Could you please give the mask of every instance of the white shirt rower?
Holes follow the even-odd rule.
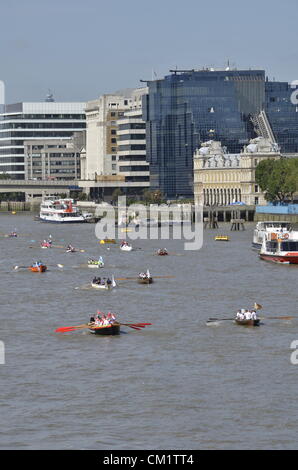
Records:
[[[251,314],[251,319],[256,320],[257,318],[256,312],[254,311],[252,311]]]
[[[245,314],[245,319],[250,320],[251,318],[251,312],[250,311],[246,311]]]

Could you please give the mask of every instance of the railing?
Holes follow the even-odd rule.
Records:
[[[257,213],[278,214],[298,214],[298,204],[289,204],[287,205],[272,205],[260,206],[256,206],[256,211]]]

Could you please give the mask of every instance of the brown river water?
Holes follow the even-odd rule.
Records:
[[[298,266],[281,266],[262,261],[251,247],[254,224],[246,224],[246,231],[230,232],[228,225],[222,224],[219,231],[205,230],[203,248],[197,251],[183,251],[183,241],[135,240],[133,252],[121,252],[118,245],[100,245],[96,239],[93,224],[55,225],[34,221],[32,215],[0,215],[1,282],[0,321],[0,339],[5,350],[5,363],[0,365],[0,449],[156,449],[297,449],[297,400],[298,366],[291,363],[291,343],[298,338],[298,319],[289,320],[265,319],[270,316],[297,315]],[[139,331],[123,326],[120,336],[108,337],[95,336],[84,330],[62,334],[53,332],[57,327],[83,324],[98,310],[116,312],[120,322],[152,322],[151,326]],[[246,328],[225,320],[206,327],[208,317],[231,318],[238,308],[252,306],[255,301],[264,306],[259,315],[265,318],[260,327]],[[86,287],[95,275],[119,278],[135,276],[148,268],[152,276],[176,276],[172,278],[156,278],[152,285],[140,285],[134,280],[117,281],[118,287],[108,292]],[[60,248],[40,249],[39,242],[50,235],[60,247],[70,243],[85,252],[67,254]],[[35,274],[22,267],[15,271],[14,266],[26,266],[39,259],[49,266],[47,273]],[[104,256],[105,269],[93,270],[83,266],[88,256]],[[216,242],[213,237],[218,233],[225,233],[231,236],[230,242]],[[163,257],[153,256],[156,249],[166,247],[171,255]],[[12,240],[2,236],[16,228],[20,235]]]

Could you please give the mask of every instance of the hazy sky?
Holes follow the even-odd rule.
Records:
[[[6,103],[21,101],[43,101],[50,87],[57,101],[86,101],[116,90],[141,86],[140,79],[152,79],[153,70],[160,79],[172,68],[187,69],[205,66],[223,67],[228,61],[239,68],[260,68],[265,70],[270,79],[289,81],[298,79],[297,34],[298,0],[291,0],[138,0],[0,0],[0,37],[1,41],[0,56],[0,79],[6,83]]]

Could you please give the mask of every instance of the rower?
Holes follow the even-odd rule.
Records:
[[[252,320],[256,320],[257,318],[256,312],[257,311],[253,310],[251,312],[251,318]]]
[[[245,314],[245,319],[248,320],[252,319],[251,318],[251,312],[248,310],[247,309],[245,313],[244,316]]]
[[[239,321],[241,314],[241,310],[239,309],[236,314],[236,319],[238,319]]]

